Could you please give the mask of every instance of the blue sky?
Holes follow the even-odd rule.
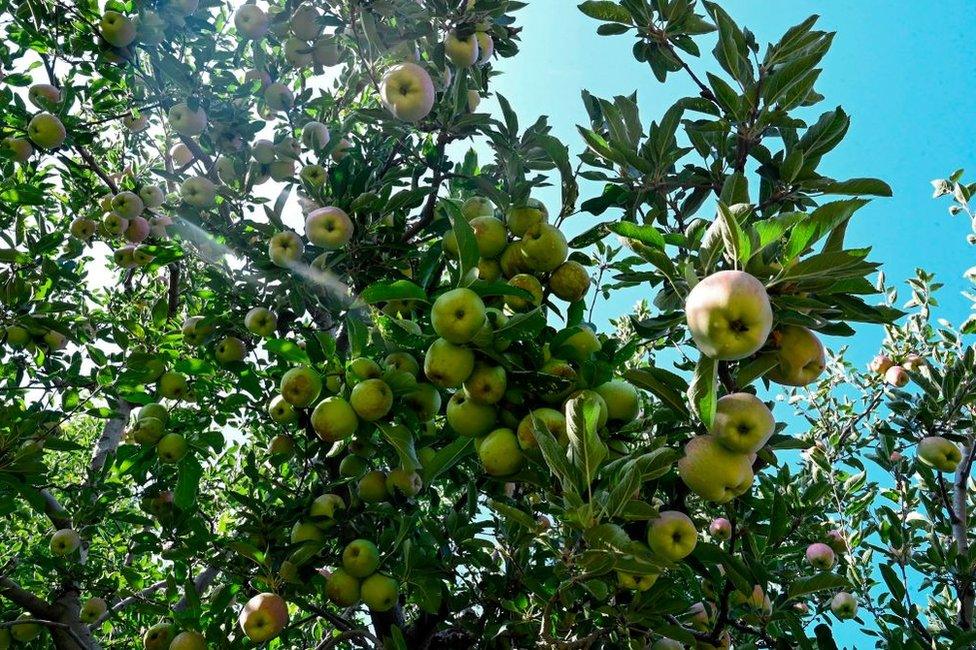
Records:
[[[976,250],[964,241],[971,228],[966,218],[948,216],[946,200],[932,201],[930,181],[963,166],[976,176],[976,86],[968,82],[976,65],[976,43],[971,38],[976,16],[972,0],[947,0],[934,9],[931,3],[897,0],[820,1],[738,0],[722,4],[741,25],[753,30],[761,44],[775,41],[789,27],[817,12],[821,17],[818,28],[838,32],[817,88],[827,98],[806,117],[811,121],[821,112],[840,104],[852,116],[852,126],[845,142],[825,159],[820,171],[838,178],[869,176],[885,179],[894,189],[894,199],[877,199],[857,214],[848,232],[849,245],[873,247],[872,259],[882,261],[889,284],[898,284],[902,302],[909,296],[903,285],[919,266],[935,273],[944,286],[937,315],[958,325],[968,317],[970,302],[960,294],[971,286],[961,274],[976,263]],[[655,81],[648,67],[631,58],[632,36],[600,37],[595,32],[597,23],[578,12],[571,0],[533,0],[518,16],[523,29],[521,55],[500,65],[505,74],[494,82],[494,89],[510,99],[524,126],[540,114],[549,115],[555,134],[576,154],[582,147],[575,125],[588,122],[579,94],[583,88],[602,98],[637,91],[644,124],[656,119],[679,97],[696,93],[693,84],[682,74],[671,75],[664,86]],[[851,344],[850,359],[862,365],[874,355],[884,337],[881,328],[861,325],[855,338],[829,341],[828,345]],[[635,301],[651,293],[631,290],[616,294],[597,310],[596,325],[605,328],[608,319],[629,312]],[[858,624],[851,622],[835,627],[838,642],[852,648],[873,647],[874,641],[860,633]],[[595,223],[593,215],[578,215],[567,223],[571,236]],[[538,193],[553,210],[559,205],[558,189]],[[592,196],[602,188],[591,184],[582,186],[583,197]],[[496,106],[489,99],[481,109]]]

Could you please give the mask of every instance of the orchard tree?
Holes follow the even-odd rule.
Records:
[[[973,353],[929,324],[927,310],[890,332],[886,355],[866,377],[825,352],[820,335],[850,336],[853,323],[890,324],[902,315],[883,291],[867,249],[845,246],[846,224],[871,197],[891,194],[879,179],[830,179],[817,169],[848,132],[849,116],[838,106],[805,120],[824,99],[814,90],[833,37],[808,19],[765,48],[714,1],[634,0],[582,2],[599,35],[623,38],[658,81],[687,74],[698,89],[651,122],[641,119],[636,96],[582,97],[588,116],[573,158],[543,117],[526,126],[492,85],[500,61],[518,56],[520,2],[508,0],[344,0],[335,2],[183,0],[25,0],[0,12],[2,79],[0,435],[0,647],[117,648],[508,648],[833,648],[833,622],[855,617],[893,648],[971,643],[973,590],[967,524]],[[598,298],[637,285],[650,296],[608,334],[599,322]],[[769,386],[791,390],[811,428],[788,432],[783,405],[771,411]],[[868,461],[894,471],[893,488],[867,480]],[[918,307],[929,305],[928,275],[913,283]],[[933,601],[920,624],[916,575]],[[557,206],[538,200],[550,183],[560,188]],[[492,155],[485,161],[468,148],[475,139]],[[490,96],[498,116],[478,108]],[[951,487],[938,472],[958,471]]]

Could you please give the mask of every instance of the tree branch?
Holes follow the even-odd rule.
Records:
[[[97,627],[114,613],[123,609],[133,603],[144,599],[163,588],[167,587],[168,581],[162,580],[133,595],[120,600],[107,608],[105,613],[103,614],[90,625],[91,629]]]
[[[6,576],[0,576],[0,595],[26,610],[33,615],[44,618],[50,617],[52,613],[52,607],[47,603],[21,587],[17,582]]]
[[[63,631],[67,635],[76,643],[78,647],[84,650],[88,650],[91,646],[83,641],[69,625],[62,623],[41,618],[33,618],[31,619],[17,619],[12,621],[0,622],[0,628],[9,628],[15,625],[28,624],[38,624],[46,627]]]
[[[123,432],[132,408],[128,402],[119,398],[116,405],[117,415],[107,421],[95,447],[89,468],[89,482],[105,465],[108,455],[114,452],[121,442]]]
[[[968,525],[968,483],[976,452],[976,444],[970,439],[964,448],[965,461],[957,470],[953,487],[953,507],[956,517],[952,524],[953,536],[960,556],[965,557],[969,554]],[[959,599],[958,625],[967,631],[972,628],[974,603],[976,596],[973,586],[973,575],[968,571],[960,574],[958,593]]]

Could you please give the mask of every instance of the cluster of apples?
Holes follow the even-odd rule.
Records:
[[[128,432],[129,437],[138,444],[147,447],[154,447],[161,463],[177,463],[188,453],[188,444],[184,436],[178,433],[166,430],[170,414],[164,405],[155,402],[144,405],[140,408],[135,422]]]
[[[380,561],[379,551],[373,542],[363,539],[358,539],[351,542],[344,548],[341,559],[341,567],[333,570],[329,573],[326,583],[326,593],[330,600],[340,607],[353,607],[361,601],[373,611],[389,611],[398,601],[398,584],[393,578],[378,572]]]
[[[207,650],[206,637],[198,631],[194,630],[179,631],[174,624],[165,621],[153,625],[145,631],[142,638],[144,650]]]
[[[883,378],[884,382],[897,388],[901,388],[907,385],[910,380],[909,372],[920,372],[926,365],[926,360],[921,356],[914,353],[909,353],[898,364],[888,356],[883,354],[878,355],[869,363],[869,370]]]
[[[60,118],[50,111],[56,111],[63,100],[63,92],[52,84],[33,84],[28,91],[28,100],[42,111],[32,116],[26,127],[24,137],[10,136],[3,139],[2,144],[4,153],[18,163],[26,163],[32,156],[36,148],[46,150],[55,150],[62,146],[67,136],[66,130]]]
[[[145,243],[151,237],[163,240],[167,235],[166,229],[172,222],[169,217],[155,212],[165,201],[164,191],[158,186],[144,183],[137,191],[125,190],[104,196],[99,204],[104,216],[99,221],[83,216],[76,217],[70,224],[70,235],[86,243],[97,233],[108,240],[121,240],[125,243],[114,250],[113,259],[118,266],[126,269],[144,266],[152,261],[155,256],[153,247]]]
[[[42,347],[49,352],[61,350],[67,346],[68,338],[62,333],[53,329],[29,327],[15,323],[5,327],[3,341],[14,350],[30,350],[37,346]]]

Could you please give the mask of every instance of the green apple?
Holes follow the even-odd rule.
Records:
[[[698,534],[693,522],[686,514],[678,511],[662,511],[656,519],[649,521],[647,537],[650,548],[657,556],[668,562],[676,562],[688,556],[695,548],[698,538]]]
[[[494,217],[494,207],[490,200],[484,197],[479,196],[475,196],[465,200],[461,207],[462,216],[469,222],[478,217]]]
[[[367,471],[367,464],[363,459],[353,453],[344,457],[340,463],[339,468],[339,475],[346,478],[354,478],[362,476]]]
[[[191,149],[181,142],[171,147],[169,154],[170,158],[177,169],[186,167],[195,161],[195,156]]]
[[[184,340],[188,345],[196,346],[201,344],[213,333],[215,328],[213,324],[208,321],[202,316],[193,316],[185,319],[181,330]]]
[[[112,198],[111,205],[111,210],[126,219],[130,220],[140,215],[143,211],[145,207],[144,203],[137,193],[129,191],[123,191],[118,193]]]
[[[577,331],[573,333],[563,340],[559,348],[559,350],[555,351],[571,361],[582,362],[588,359],[602,348],[602,344],[594,331],[590,326],[584,324],[577,327]]]
[[[277,153],[273,142],[266,139],[261,139],[254,142],[251,147],[251,156],[258,162],[265,165],[269,165],[275,161],[277,157]]]
[[[23,349],[30,343],[31,339],[30,333],[27,329],[17,325],[12,325],[5,328],[6,343],[15,349]]]
[[[174,131],[184,136],[191,137],[199,135],[204,131],[207,125],[208,117],[206,111],[200,106],[192,110],[186,102],[180,102],[169,108],[168,115],[168,120]]]
[[[714,436],[704,435],[691,439],[684,447],[685,454],[678,462],[679,475],[690,490],[704,499],[716,503],[726,503],[748,490],[751,486],[753,478],[752,461],[750,456],[730,451],[720,444]]]
[[[309,512],[310,516],[317,520],[317,525],[321,526],[331,524],[331,520],[335,518],[338,512],[346,509],[346,504],[340,495],[329,493],[318,497],[312,502]]]
[[[138,116],[130,114],[122,117],[122,124],[131,134],[139,133],[147,129],[149,125],[149,114],[142,114]]]
[[[299,521],[294,524],[292,529],[290,538],[291,544],[295,545],[309,543],[320,543],[324,541],[325,537],[323,532],[318,526],[311,522],[305,521]]]
[[[504,299],[507,307],[515,312],[525,312],[541,305],[543,296],[543,288],[540,282],[535,276],[524,273],[519,273],[510,279],[508,285],[524,290],[531,295],[531,299],[513,295],[506,295]]]
[[[331,572],[326,580],[326,595],[334,604],[340,607],[351,607],[357,604],[360,599],[360,581],[342,569],[336,569]]]
[[[271,418],[276,422],[284,424],[289,424],[297,421],[297,413],[292,405],[280,395],[276,395],[270,402],[268,408],[268,412]]]
[[[301,171],[300,176],[302,180],[312,187],[320,187],[324,185],[327,179],[327,173],[325,169],[319,165],[313,164],[304,166]],[[308,231],[306,225],[306,233]]]
[[[305,225],[306,236],[311,243],[327,250],[337,250],[349,243],[354,232],[354,225],[347,213],[337,207],[325,207],[314,210],[308,215]]]
[[[277,637],[287,625],[289,618],[287,604],[280,596],[272,593],[262,593],[251,598],[244,606],[239,616],[239,624],[244,633],[252,642],[261,643]]]
[[[292,456],[295,450],[295,441],[293,437],[287,434],[277,434],[271,441],[268,449],[268,453],[273,456],[284,458]]]
[[[832,599],[830,605],[831,610],[838,620],[848,620],[856,617],[858,606],[856,598],[848,592],[840,591]]]
[[[500,256],[507,246],[507,233],[504,223],[493,216],[478,216],[469,222],[475,235],[479,251],[482,258],[494,258]]]
[[[480,258],[477,266],[479,279],[488,282],[493,282],[501,279],[502,273],[500,263],[496,259]]]
[[[311,41],[318,37],[322,30],[320,23],[321,16],[317,8],[308,2],[299,6],[295,9],[288,23],[290,32],[296,37],[305,41]]]
[[[202,176],[194,176],[183,181],[180,187],[180,193],[182,200],[187,204],[199,208],[206,208],[211,207],[215,204],[217,193],[216,187],[210,179]]]
[[[137,32],[135,23],[128,17],[116,11],[106,11],[103,15],[99,24],[100,34],[105,41],[114,47],[121,48],[125,48],[135,41]]]
[[[214,353],[216,359],[221,365],[225,365],[242,361],[247,353],[246,344],[240,339],[236,337],[225,337],[215,346]]]
[[[627,381],[620,379],[613,379],[593,389],[603,398],[607,406],[609,420],[627,423],[637,418],[640,410],[640,401],[637,389]]]
[[[157,386],[159,393],[162,397],[177,400],[184,398],[187,394],[189,389],[186,377],[182,374],[174,371],[167,371],[160,376]]]
[[[464,390],[469,399],[478,404],[490,405],[495,404],[504,397],[507,386],[507,378],[505,369],[500,366],[493,366],[480,362],[463,384]]]
[[[16,641],[23,643],[27,643],[35,639],[41,634],[42,630],[41,625],[34,623],[20,623],[10,627],[11,637]],[[34,619],[33,615],[28,613],[24,613],[17,618],[22,619]]]
[[[215,167],[220,180],[227,184],[233,184],[240,180],[241,176],[234,158],[225,155],[219,157],[215,163]]]
[[[388,354],[383,363],[387,368],[403,372],[407,372],[415,377],[420,373],[420,366],[414,356],[407,352],[399,351]]]
[[[166,463],[175,463],[182,459],[187,453],[188,449],[188,445],[185,439],[181,434],[175,433],[168,433],[161,438],[156,446],[156,450],[161,462]]]
[[[541,373],[553,376],[553,382],[548,386],[543,386],[540,395],[546,402],[556,402],[562,400],[575,390],[578,374],[570,363],[562,359],[552,358],[545,362],[540,370]],[[607,415],[609,416],[609,409]]]
[[[147,630],[142,637],[144,650],[168,650],[175,634],[175,630],[172,624],[168,623],[158,623]]]
[[[735,360],[745,358],[757,352],[765,343],[770,333],[773,316],[767,292],[762,283],[752,275],[741,271],[728,270],[715,273],[703,279],[689,293],[685,302],[686,321],[695,344],[704,355],[720,360]]]
[[[250,40],[260,40],[267,34],[270,28],[270,21],[267,13],[257,6],[252,4],[245,4],[236,11],[234,17],[234,24],[239,35]]]
[[[51,113],[43,112],[35,115],[29,122],[27,128],[27,134],[33,144],[43,149],[56,149],[62,145],[66,137],[66,130],[59,118]]]
[[[118,249],[113,252],[113,261],[122,268],[134,268],[136,264],[134,256],[135,251],[135,247],[130,245]]]
[[[3,151],[16,162],[23,163],[27,161],[33,153],[34,149],[30,141],[23,138],[8,137],[3,139]]]
[[[165,424],[168,420],[169,414],[167,408],[160,404],[155,402],[151,403],[147,403],[140,408],[138,415],[138,419],[141,420],[145,418],[153,418],[158,420]]]
[[[809,329],[801,326],[787,325],[772,333],[772,338],[776,350],[777,364],[765,376],[771,381],[787,386],[804,386],[816,380],[826,368],[826,360],[824,347],[816,335]]]
[[[120,215],[114,212],[110,212],[103,217],[101,224],[101,228],[104,233],[110,236],[119,236],[124,234],[128,227],[128,220],[124,218]]]
[[[52,554],[60,556],[64,556],[72,553],[80,547],[81,543],[81,539],[79,535],[75,530],[68,528],[57,530],[52,536],[49,544]]]
[[[589,274],[583,265],[573,260],[569,260],[558,266],[552,273],[549,279],[549,287],[553,294],[566,302],[575,302],[583,299],[587,292],[591,282]]]
[[[302,407],[309,407],[319,396],[322,389],[322,377],[312,368],[303,366],[290,369],[281,377],[279,391],[284,399],[293,406]]]
[[[296,37],[290,37],[285,40],[283,49],[284,57],[288,64],[294,68],[306,68],[311,66],[313,60],[312,57],[313,48],[309,43]]]
[[[593,390],[586,389],[576,391],[570,394],[563,404],[564,411],[568,410],[570,401],[579,399],[590,400],[594,402],[599,408],[597,424],[597,429],[603,429],[606,425],[609,419],[609,409],[605,401],[601,395]]]
[[[957,444],[940,436],[929,436],[922,439],[918,444],[917,453],[920,461],[942,472],[954,472],[962,459],[962,454]]]
[[[383,418],[391,410],[393,403],[393,393],[389,386],[381,379],[367,379],[355,385],[350,393],[350,404],[360,418],[369,422]]]
[[[826,544],[822,543],[814,543],[809,545],[806,551],[805,556],[810,565],[815,568],[822,571],[829,571],[835,562],[835,554],[832,548]]]
[[[165,195],[163,190],[161,187],[154,185],[145,185],[140,188],[138,195],[142,201],[145,208],[156,208],[162,205],[165,200]]]
[[[468,398],[464,390],[458,390],[449,400],[446,411],[447,421],[453,430],[461,436],[470,437],[478,437],[486,435],[495,427],[498,417],[496,409],[492,406],[480,404]]]
[[[470,289],[464,288],[458,288],[443,293],[435,301],[431,310],[431,324],[435,332],[443,339],[455,344],[469,343],[483,326],[486,318],[485,306],[480,296]]]
[[[512,475],[520,470],[524,462],[524,457],[519,444],[519,440],[513,430],[506,428],[500,428],[493,431],[483,438],[477,441],[477,452],[480,460],[486,472],[493,477]]]
[[[375,361],[367,357],[358,357],[347,362],[346,367],[346,382],[350,385],[354,385],[366,379],[377,379],[383,376],[383,372],[381,366]]]
[[[82,607],[79,616],[80,622],[87,624],[92,624],[102,616],[107,610],[107,604],[105,600],[99,597],[92,597],[87,600]]]
[[[403,396],[403,402],[417,417],[420,422],[427,422],[431,421],[439,414],[442,403],[442,399],[440,393],[434,385],[427,383],[418,383],[415,388]]]
[[[330,143],[330,132],[327,126],[321,122],[315,121],[309,121],[302,127],[301,136],[302,144],[313,151],[318,152],[322,151]]]
[[[444,42],[445,54],[449,61],[459,68],[465,68],[473,66],[479,60],[479,48],[478,41],[473,33],[463,38],[459,36],[456,31],[451,31],[447,36]]]
[[[454,344],[442,337],[433,342],[426,352],[424,363],[424,373],[428,380],[435,385],[442,388],[458,388],[470,376],[474,369],[474,354],[472,350]]]
[[[275,234],[269,242],[269,256],[272,262],[277,266],[285,268],[293,266],[300,261],[304,252],[304,244],[301,238],[295,232],[289,231],[284,231]]]
[[[264,99],[267,106],[270,110],[274,112],[286,110],[291,108],[294,102],[294,95],[290,88],[284,84],[280,83],[271,83],[264,91]]]
[[[358,539],[349,543],[343,551],[342,558],[343,569],[350,575],[357,578],[364,578],[372,574],[378,569],[380,562],[379,551],[374,543],[365,539]]]
[[[568,445],[568,440],[566,428],[566,418],[560,411],[550,408],[539,408],[533,410],[520,421],[517,430],[517,436],[520,447],[524,450],[533,450],[539,447],[534,433],[537,427],[543,427],[562,445]]]
[[[283,182],[288,181],[294,177],[296,165],[295,161],[286,159],[277,159],[268,166],[268,171],[272,180],[279,182]]]
[[[635,591],[647,591],[654,585],[660,574],[650,574],[642,575],[616,571],[618,585],[623,589]]]
[[[420,121],[430,113],[435,101],[435,91],[432,79],[427,71],[416,63],[404,62],[392,66],[385,72],[380,84],[380,102],[396,118],[406,122],[413,123]]]
[[[531,229],[540,224],[547,223],[548,219],[548,212],[545,206],[539,201],[535,199],[529,199],[524,205],[516,206],[512,206],[508,211],[506,215],[506,221],[510,232],[514,235],[520,237],[524,235]]]
[[[157,444],[163,436],[165,432],[165,427],[162,421],[154,417],[140,417],[135,424],[131,432],[134,440],[139,444],[145,446],[152,446]]]
[[[529,229],[524,235],[522,240],[521,249],[526,264],[532,271],[541,272],[549,272],[554,270],[567,260],[568,254],[568,244],[566,238],[559,229],[554,226],[544,223],[540,223]]]
[[[423,486],[423,482],[420,476],[416,471],[408,470],[401,468],[395,468],[386,476],[386,487],[388,492],[391,496],[399,493],[407,497],[413,497],[421,491]]]
[[[170,645],[168,650],[207,650],[207,645],[204,635],[197,631],[183,631],[174,638]]]
[[[362,601],[373,611],[381,612],[391,610],[397,603],[399,598],[397,582],[389,577],[379,573],[374,573],[361,582],[360,591]]]
[[[709,432],[719,443],[730,451],[742,454],[752,454],[764,446],[775,430],[775,420],[769,408],[757,397],[749,393],[740,392],[726,395],[718,400],[714,420]]]
[[[32,85],[28,91],[28,100],[36,107],[42,109],[48,108],[60,103],[62,95],[60,90],[55,85],[41,83]]]
[[[387,499],[388,495],[386,487],[386,476],[382,471],[374,470],[365,474],[359,481],[357,485],[357,493],[361,500],[368,503],[374,503],[383,501]]]
[[[338,65],[340,61],[339,43],[334,36],[323,36],[315,40],[313,44],[313,60],[316,65],[330,67]]]
[[[249,310],[245,317],[244,323],[247,330],[253,334],[260,337],[269,337],[273,335],[277,328],[277,318],[271,311],[263,307],[256,307]]]

